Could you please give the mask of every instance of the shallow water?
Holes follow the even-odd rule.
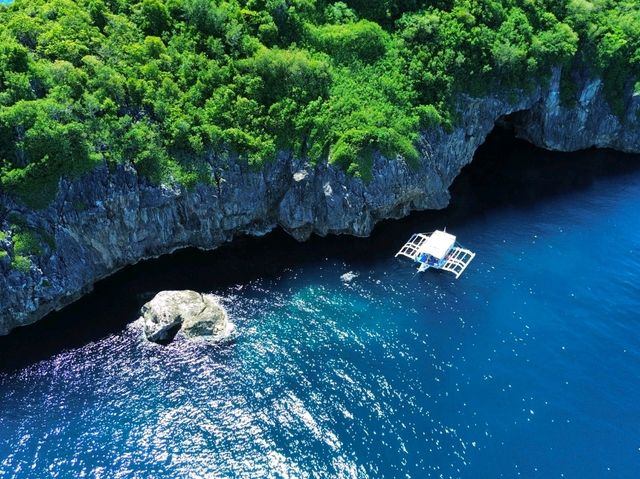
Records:
[[[79,477],[195,478],[200,477],[451,477],[632,478],[640,472],[640,172],[638,159],[601,151],[567,155],[549,154],[496,133],[454,187],[454,205],[445,211],[416,214],[406,220],[383,223],[370,238],[317,238],[299,245],[279,232],[262,239],[243,239],[212,253],[189,251],[127,269],[97,286],[96,291],[66,310],[0,340],[0,478]],[[156,291],[169,288],[192,288],[221,295],[238,330],[235,340],[219,346],[180,342],[164,347],[145,342],[135,321],[137,309]],[[459,281],[444,273],[415,274],[412,265],[392,257],[410,233],[446,226],[478,255]]]

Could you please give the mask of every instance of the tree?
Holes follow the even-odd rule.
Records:
[[[154,36],[158,37],[170,29],[171,22],[171,18],[167,7],[162,0],[143,0],[137,9],[137,15],[138,21],[146,35]]]

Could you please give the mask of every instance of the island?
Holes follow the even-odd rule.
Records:
[[[449,202],[449,186],[497,123],[512,129],[516,135],[544,148],[567,151],[601,146],[627,152],[640,152],[640,8],[634,0],[601,1],[449,0],[426,1],[202,0],[18,0],[0,9],[0,335],[37,320],[88,292],[95,282],[130,264],[187,247],[212,249],[240,234],[262,235],[279,226],[301,241],[313,234],[369,234],[378,220],[401,217],[416,209],[441,209]]]

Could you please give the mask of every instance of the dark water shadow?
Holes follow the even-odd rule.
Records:
[[[305,243],[298,243],[280,229],[262,238],[240,238],[211,252],[189,249],[131,266],[96,284],[94,291],[59,312],[52,313],[36,324],[16,329],[8,336],[0,338],[0,373],[16,371],[63,351],[76,348],[118,332],[137,317],[139,308],[158,291],[169,289],[217,290],[259,279],[278,278],[288,270],[322,261],[327,258],[346,262],[354,266],[370,264],[376,260],[392,256],[401,242],[413,232],[429,230],[447,225],[452,229],[497,208],[526,208],[547,198],[589,189],[597,179],[640,172],[640,155],[631,155],[605,150],[591,150],[573,153],[559,153],[542,150],[515,138],[506,130],[496,129],[478,150],[472,164],[466,167],[451,187],[452,199],[450,206],[440,211],[417,212],[402,220],[391,220],[380,223],[369,238],[357,238],[350,236],[313,237]]]

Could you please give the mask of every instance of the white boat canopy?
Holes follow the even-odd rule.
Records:
[[[420,247],[419,252],[428,254],[440,260],[444,258],[449,251],[455,244],[456,240],[456,236],[450,234],[444,231],[436,230],[431,235],[424,244]]]
[[[437,230],[431,233],[419,233],[413,234],[407,243],[405,243],[395,256],[405,256],[418,263],[419,263],[418,272],[425,271],[430,268],[439,269],[452,272],[458,279],[475,256],[475,253],[456,244],[456,236],[450,234],[444,231]]]

